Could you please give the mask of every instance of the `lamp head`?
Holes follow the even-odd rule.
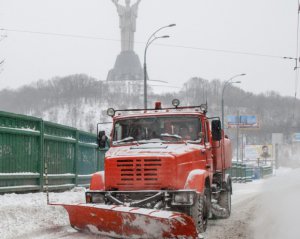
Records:
[[[107,115],[113,117],[115,114],[115,110],[113,108],[109,108],[107,111]]]
[[[172,105],[176,108],[180,105],[180,101],[177,99],[173,99],[172,101]]]

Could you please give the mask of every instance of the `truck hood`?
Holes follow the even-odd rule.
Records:
[[[199,145],[182,143],[177,144],[147,143],[149,144],[131,145],[123,145],[119,147],[111,147],[106,154],[105,161],[105,172],[109,172],[106,175],[105,187],[108,189],[129,190],[154,190],[182,188],[181,181],[185,181],[188,175],[181,175],[187,173],[193,166],[196,161],[203,157],[200,151],[205,148]],[[184,178],[183,180],[179,180],[179,177]]]
[[[111,147],[106,154],[106,158],[115,157],[122,157],[138,155],[143,156],[152,156],[150,155],[159,156],[171,156],[175,157],[184,154],[192,152],[196,150],[199,150],[204,149],[204,145],[188,144],[172,144],[152,143],[147,143],[149,144],[132,145],[126,146],[122,145],[121,147]]]

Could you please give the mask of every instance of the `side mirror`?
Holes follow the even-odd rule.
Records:
[[[220,141],[222,139],[222,135],[221,122],[220,120],[212,120],[211,124],[212,132],[212,140],[215,141]]]
[[[99,149],[100,148],[106,148],[106,143],[107,145],[108,138],[105,134],[105,131],[99,131],[97,140],[98,142]]]

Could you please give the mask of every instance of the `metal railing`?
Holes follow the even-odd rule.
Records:
[[[233,162],[231,168],[226,171],[231,175],[231,177],[233,182],[239,182],[241,183],[250,182],[255,179],[260,179],[265,178],[272,175],[273,173],[273,168],[272,166],[264,165],[263,166],[249,165],[242,163]]]
[[[98,151],[96,135],[81,131],[74,128],[45,121],[39,118],[21,115],[0,111],[0,193],[26,191],[41,191],[44,189],[45,165],[47,168],[49,190],[62,190],[71,188],[75,186],[88,186],[92,173],[103,169],[103,152]]]

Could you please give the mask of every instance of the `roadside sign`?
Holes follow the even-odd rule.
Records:
[[[293,142],[300,142],[300,133],[294,133],[292,139]]]
[[[257,116],[253,115],[242,115],[238,116],[236,115],[234,116],[227,116],[227,122],[228,128],[236,128],[237,126],[240,128],[259,128],[259,124]]]
[[[245,159],[248,160],[255,160],[258,158],[272,158],[272,145],[245,145]]]

